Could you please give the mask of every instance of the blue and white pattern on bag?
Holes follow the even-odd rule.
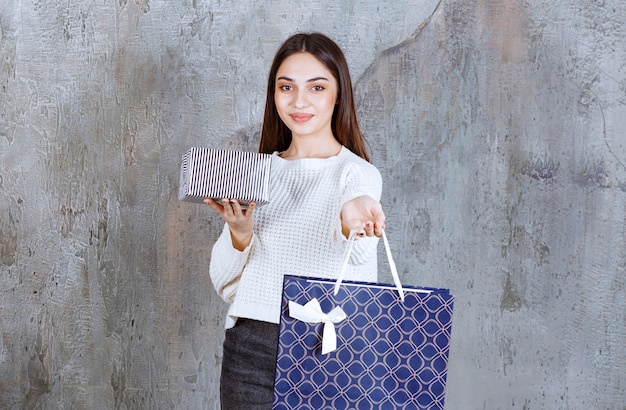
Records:
[[[336,296],[332,295],[335,281],[329,280],[285,276],[276,371],[274,409],[443,409],[451,331],[453,297],[447,289],[404,287],[405,301],[401,301],[395,286],[352,282],[344,282]],[[345,312],[346,318],[335,324],[337,349],[327,354],[322,354],[322,323],[312,324],[289,317],[288,300],[303,305],[316,298],[325,313],[339,307]]]

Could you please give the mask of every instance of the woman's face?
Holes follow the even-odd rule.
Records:
[[[292,55],[285,59],[278,69],[276,76],[276,84],[274,97],[277,111],[282,120],[292,133],[292,138],[334,137],[332,133],[331,122],[338,95],[338,87],[337,82],[330,71],[314,55],[304,52],[300,52]]]

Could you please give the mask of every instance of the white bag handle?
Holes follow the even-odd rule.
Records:
[[[348,240],[349,242],[346,249],[345,256],[340,273],[339,274],[334,289],[334,295],[337,295],[342,281],[348,268],[349,259],[353,249],[354,244],[356,240],[356,234],[360,230],[356,229],[351,231]],[[382,232],[382,237],[392,276],[401,300],[404,301],[404,292],[402,286],[391,252],[388,240],[384,230]]]

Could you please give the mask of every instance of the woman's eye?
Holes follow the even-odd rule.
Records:
[[[315,91],[323,91],[324,89],[324,87],[320,85],[316,85],[312,87],[312,90]]]
[[[283,85],[279,86],[279,89],[283,91],[290,91],[292,90],[292,86],[288,85]]]

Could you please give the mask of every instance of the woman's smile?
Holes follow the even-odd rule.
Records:
[[[290,114],[290,116],[295,122],[302,123],[306,122],[312,118],[314,116],[310,114],[294,113],[295,114]]]

